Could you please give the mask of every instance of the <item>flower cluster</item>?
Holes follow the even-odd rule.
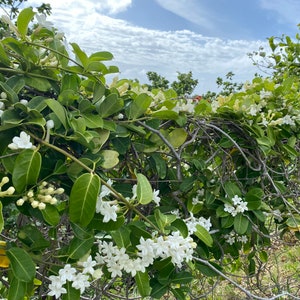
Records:
[[[12,143],[9,144],[8,147],[13,150],[24,149],[35,149],[35,147],[30,141],[30,137],[26,132],[22,131],[21,130],[20,137],[17,137],[17,136],[13,138]]]
[[[229,213],[234,217],[239,213],[243,213],[243,212],[248,210],[247,203],[248,202],[242,201],[242,198],[237,195],[236,195],[231,199],[233,204],[233,205],[226,203],[225,204],[224,211]]]
[[[187,224],[188,230],[190,235],[197,231],[196,227],[197,225],[201,225],[203,227],[209,232],[211,228],[212,224],[211,223],[210,218],[206,219],[204,217],[196,218],[195,218],[192,213],[191,216],[189,219],[185,220],[186,226]]]
[[[25,195],[21,198],[17,200],[16,205],[21,206],[27,201],[30,203],[33,208],[37,208],[41,210],[45,209],[46,208],[46,204],[50,204],[53,205],[57,204],[58,199],[57,201],[56,195],[60,195],[64,193],[64,189],[62,188],[56,188],[51,184],[47,183],[49,182],[43,181],[37,188],[36,192],[35,193],[32,189],[28,191],[26,195]]]
[[[15,192],[15,188],[12,186],[11,186],[6,190],[2,191],[2,187],[7,183],[9,182],[9,178],[6,176],[4,177],[3,177],[0,183],[0,197],[10,196],[11,195]]]
[[[241,235],[243,236],[238,235],[236,232],[232,231],[228,234],[224,235],[224,237],[227,243],[231,245],[232,245],[236,242],[242,242],[240,243],[244,244],[248,242],[248,237],[245,235]]]
[[[52,275],[48,278],[52,281],[49,285],[50,292],[47,294],[50,296],[54,296],[58,299],[62,294],[66,294],[68,292],[64,286],[67,282],[67,281],[72,282],[72,287],[79,290],[82,295],[87,287],[88,288],[90,285],[89,279],[91,274],[93,276],[95,272],[94,267],[97,263],[91,259],[93,258],[90,256],[84,261],[79,261],[79,263],[83,268],[82,272],[79,272],[73,267],[69,264],[66,264],[63,269],[60,269],[58,275]]]
[[[116,201],[106,201],[102,199],[112,194],[111,193],[111,189],[110,191],[109,187],[112,186],[113,182],[110,178],[107,182],[108,186],[104,185],[101,186],[101,190],[97,200],[96,207],[96,213],[99,213],[104,216],[103,221],[105,223],[109,222],[110,220],[115,221],[116,221],[117,217],[117,212],[119,209],[119,207]]]
[[[183,238],[179,232],[173,232],[172,234],[164,237],[160,236],[152,239],[149,238],[145,240],[142,236],[139,243],[136,247],[138,250],[135,257],[131,258],[126,252],[126,249],[123,247],[119,249],[116,245],[115,247],[112,242],[99,241],[99,252],[95,258],[98,264],[106,266],[112,277],[121,276],[123,271],[132,275],[133,277],[139,271],[144,272],[147,267],[152,264],[156,258],[165,258],[170,257],[173,264],[180,268],[185,260],[187,262],[192,259],[193,250],[196,246],[191,237]]]
[[[178,114],[181,110],[182,111],[190,113],[194,113],[195,109],[195,105],[198,104],[192,99],[186,99],[183,101],[178,100],[175,107],[174,106],[173,111],[177,112]]]

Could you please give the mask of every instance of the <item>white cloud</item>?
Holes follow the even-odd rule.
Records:
[[[59,2],[55,0],[52,5],[53,11],[49,18],[59,30],[63,31],[66,35],[68,42],[75,42],[89,54],[96,51],[110,51],[114,56],[114,61],[110,63],[116,65],[120,68],[122,78],[138,79],[143,83],[147,82],[146,71],[155,71],[164,76],[171,82],[177,78],[177,71],[182,72],[192,71],[195,78],[199,80],[197,92],[202,93],[208,90],[216,90],[215,80],[219,76],[223,76],[230,71],[236,74],[236,81],[243,81],[250,78],[258,70],[253,67],[247,53],[258,49],[264,43],[260,41],[230,40],[225,40],[217,38],[206,37],[188,30],[172,31],[151,30],[135,26],[123,20],[110,17],[99,12],[97,4],[87,0],[73,1],[67,0]]]

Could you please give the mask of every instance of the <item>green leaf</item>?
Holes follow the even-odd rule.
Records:
[[[210,267],[208,265],[198,262],[196,264],[196,268],[202,273],[206,276],[211,277],[215,276],[219,276],[219,274]],[[221,271],[222,271],[222,268],[218,265],[212,262],[209,262],[212,266]]]
[[[229,182],[229,181],[224,184],[224,189],[229,199],[232,199],[235,195],[240,196],[241,196],[241,192],[239,188],[234,182]]]
[[[10,265],[13,273],[15,277],[16,278],[21,281],[26,282],[31,282],[34,278],[36,273],[35,266],[31,258],[28,253],[24,250],[20,248],[15,247],[11,247],[13,248],[8,249],[6,253],[10,261]]]
[[[174,288],[176,289],[171,289],[172,292],[176,300],[185,300],[186,298],[186,296],[183,291],[182,288]]]
[[[79,46],[77,45],[79,44],[74,43],[70,43],[73,49],[74,54],[75,53],[77,61],[81,63],[84,68],[86,68],[88,63],[88,58],[85,52],[81,50]]]
[[[2,208],[3,208],[2,203],[1,201],[0,204],[0,235],[2,231],[4,226],[4,222]]]
[[[127,115],[129,119],[136,119],[145,113],[149,107],[152,101],[152,98],[148,95],[144,93],[140,94],[133,100],[128,108],[128,112]]]
[[[113,58],[113,57],[112,53],[106,51],[102,51],[100,52],[96,52],[90,55],[89,60],[90,61],[95,61],[112,60]]]
[[[48,99],[44,101],[55,114],[56,116],[62,124],[66,130],[69,126],[68,125],[67,114],[65,109],[59,102],[54,99]]]
[[[191,282],[194,278],[192,274],[189,272],[185,271],[181,271],[180,273],[175,274],[174,278],[172,278],[172,283],[175,284],[187,284]]]
[[[19,13],[19,15],[17,19],[17,27],[20,34],[24,37],[27,33],[29,24],[35,14],[32,9],[33,8],[29,7],[24,9]]]
[[[7,83],[0,81],[0,86],[3,91],[7,94],[7,97],[13,104],[19,102],[18,94],[10,87]]]
[[[66,294],[62,294],[61,297],[62,300],[80,300],[80,291],[79,289],[75,289],[72,285],[73,282],[69,281],[67,281],[64,286],[66,288],[67,292]]]
[[[151,154],[151,156],[153,159],[155,163],[155,167],[159,178],[164,179],[166,177],[167,171],[167,165],[165,159],[163,159],[158,153],[155,153]]]
[[[83,117],[85,121],[86,126],[90,128],[102,128],[103,126],[103,120],[99,115],[91,114],[84,114]]]
[[[60,220],[60,216],[58,211],[56,207],[52,205],[46,205],[46,208],[43,210],[41,212],[45,221],[50,225],[53,226],[57,226]]]
[[[101,117],[105,118],[110,116],[118,112],[123,108],[124,104],[124,102],[122,98],[119,98],[117,94],[113,93],[111,94],[110,94],[100,103],[98,104],[97,102],[96,107],[97,111]]]
[[[155,219],[159,227],[162,231],[173,222],[175,221],[177,217],[176,216],[172,214],[168,215],[161,213],[159,209],[156,209],[154,213]]]
[[[103,220],[103,215],[99,214],[95,214],[95,215],[91,222],[89,223],[88,228],[91,228],[100,231],[114,231],[118,229],[125,223],[125,219],[123,215],[118,216],[116,220],[116,221],[111,220],[108,222],[104,223]]]
[[[213,243],[213,240],[211,236],[207,230],[202,226],[199,224],[197,224],[196,227],[196,232],[194,234],[203,242],[209,247],[212,247]]]
[[[70,243],[68,247],[67,254],[70,259],[79,259],[89,252],[93,245],[95,240],[93,236],[87,239],[80,239],[76,237],[73,238]]]
[[[247,206],[249,210],[255,210],[259,209],[262,203],[262,200],[264,195],[264,191],[260,188],[253,188],[249,190],[245,196],[245,201],[247,202]]]
[[[36,184],[39,176],[41,165],[41,157],[40,153],[33,150],[27,149],[20,153],[16,158],[14,167],[12,175],[12,181],[16,191],[20,193],[24,190],[27,185],[31,185]]]
[[[18,239],[30,249],[30,251],[38,251],[43,250],[50,246],[50,242],[44,238],[44,237],[40,231],[34,226],[28,224],[28,225],[23,226],[18,233]]]
[[[39,91],[43,92],[47,92],[52,86],[49,80],[45,78],[41,78],[37,76],[24,76],[25,84],[36,89]]]
[[[139,203],[145,205],[151,202],[153,198],[153,191],[151,186],[148,180],[143,174],[139,173],[137,175],[136,173],[137,181],[137,199]]]
[[[100,179],[97,174],[85,173],[78,178],[75,182],[71,190],[69,202],[69,216],[71,222],[77,223],[83,227],[86,227],[92,219],[94,215],[96,207],[97,198],[99,194],[100,186]]]
[[[23,300],[25,299],[27,284],[26,282],[16,279],[18,278],[13,278],[10,282],[10,284],[8,292],[8,300]]]
[[[151,292],[151,297],[155,299],[162,299],[163,296],[167,293],[169,286],[167,285],[163,285],[158,282],[157,279],[153,279],[150,281],[150,285],[152,289]]]
[[[2,43],[0,43],[0,59],[1,63],[2,63],[7,66],[11,65],[10,64],[10,60],[5,51]]]
[[[187,136],[187,132],[182,128],[175,128],[175,129],[171,131],[167,137],[168,141],[171,143],[173,147],[177,148],[181,146],[186,140]]]
[[[176,219],[175,221],[171,223],[171,226],[176,228],[176,229],[180,231],[181,234],[185,239],[188,235],[188,228],[186,224],[186,222],[181,219]]]
[[[130,229],[129,231],[128,227],[122,227],[117,230],[110,233],[113,239],[118,247],[119,248],[123,248],[121,247],[127,248],[131,245],[130,238]]]
[[[244,216],[240,213],[238,213],[234,218],[234,227],[235,231],[239,234],[244,234],[247,230],[249,225],[249,221],[247,217]]]
[[[141,295],[139,296],[145,297],[149,296],[151,292],[150,282],[150,278],[149,277],[148,272],[141,272],[139,271],[136,273],[135,280],[139,294]]]
[[[117,151],[111,150],[103,150],[98,154],[100,154],[103,160],[101,163],[101,167],[105,169],[110,169],[116,166],[119,162],[119,154]]]

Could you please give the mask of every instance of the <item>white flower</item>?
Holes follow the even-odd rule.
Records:
[[[49,284],[50,293],[49,291],[48,295],[51,296],[55,296],[55,298],[59,299],[61,295],[62,294],[66,294],[67,292],[63,285],[66,282],[63,282],[59,276],[55,276],[53,275],[48,278],[51,280],[51,284]]]
[[[22,99],[21,98],[20,103],[26,106],[27,104],[28,106],[28,100],[24,99]]]
[[[51,119],[47,121],[46,124],[47,129],[51,129],[55,127],[53,126],[55,125],[53,119],[52,121]]]
[[[1,118],[4,112],[4,111],[0,109],[0,118]]]
[[[67,280],[69,281],[73,281],[74,277],[76,273],[76,269],[72,267],[71,266],[70,264],[66,264],[63,269],[60,269],[59,272],[59,277],[61,278],[62,282],[66,282]]]
[[[290,115],[285,115],[282,119],[282,124],[286,124],[288,125],[295,126],[295,122]]]
[[[118,209],[119,209],[117,205],[111,205],[110,202],[102,201],[98,202],[97,203],[96,208],[96,212],[101,214],[104,216],[103,221],[105,223],[109,222],[111,220],[116,221],[117,217],[117,213]]]
[[[158,207],[158,205],[159,205],[161,198],[158,196],[160,191],[159,190],[155,190],[154,188],[153,194],[153,198],[152,199]]]
[[[242,202],[242,198],[237,195],[235,195],[232,199],[232,201],[234,205],[238,205]]]
[[[2,99],[7,99],[7,94],[5,92],[1,92],[0,97]]]
[[[87,261],[79,262],[79,263],[83,268],[83,269],[82,273],[85,274],[89,274],[93,275],[94,271],[95,271],[93,267],[97,264],[96,261],[92,260],[92,257],[90,256],[85,260]]]
[[[81,273],[78,273],[73,277],[73,281],[72,286],[73,287],[76,289],[80,289],[80,293],[82,294],[85,290],[86,288],[90,286],[90,282],[88,280],[89,278],[90,277]]]
[[[38,15],[37,13],[36,17],[38,24],[42,27],[49,29],[51,29],[53,25],[53,23],[49,21],[46,21],[46,16],[44,14]]]
[[[246,244],[248,240],[248,237],[245,235],[241,236],[239,236],[237,237],[237,241],[242,242],[240,243]]]
[[[235,208],[231,205],[227,203],[225,203],[224,207],[224,211],[229,213],[233,216],[236,216],[237,212],[236,214]]]
[[[3,110],[1,109],[5,108],[5,104],[4,103],[0,101],[0,109]]]
[[[20,133],[20,137],[14,137],[13,139],[13,143],[9,144],[8,147],[13,150],[22,149],[34,149],[35,147],[30,141],[30,136],[23,131]]]

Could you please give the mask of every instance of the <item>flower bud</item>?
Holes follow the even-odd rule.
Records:
[[[7,99],[7,94],[5,92],[1,92],[0,96],[2,100],[3,99]]]
[[[17,200],[16,203],[17,206],[22,206],[24,203],[25,202],[23,198],[21,198]]]

